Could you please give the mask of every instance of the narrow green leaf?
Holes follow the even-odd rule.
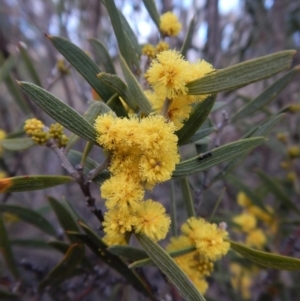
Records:
[[[79,230],[76,220],[72,212],[61,202],[60,202],[54,198],[49,196],[48,200],[56,215],[62,228],[64,229],[69,239],[72,243],[74,243],[78,241],[78,239],[74,238],[74,236],[68,234],[67,231],[73,231],[78,232]]]
[[[187,212],[188,217],[195,217],[196,215],[195,209],[194,206],[194,202],[191,193],[189,183],[187,177],[185,177],[180,179],[181,189],[182,189],[183,201],[185,204]]]
[[[20,91],[17,87],[15,80],[14,81],[9,73],[14,65],[15,61],[15,57],[10,57],[9,59],[5,59],[1,53],[0,54],[0,83],[4,81],[7,88],[13,99],[14,100],[21,111],[22,112],[26,114],[30,114],[31,113],[28,105],[24,97]]]
[[[148,114],[150,113],[152,109],[150,104],[140,85],[133,74],[130,70],[126,62],[123,58],[124,57],[120,56],[121,67],[128,87],[126,91],[127,97],[127,99],[132,99],[136,101],[141,110]]]
[[[108,251],[115,255],[123,257],[131,261],[136,261],[144,259],[149,257],[145,251],[141,249],[135,248],[130,246],[122,245],[115,245],[108,247]]]
[[[194,31],[195,25],[195,17],[193,17],[190,22],[187,34],[186,35],[186,36],[180,51],[183,56],[186,57],[188,49],[191,47],[192,39]]]
[[[0,254],[1,252],[5,262],[11,273],[15,279],[19,279],[19,273],[13,254],[7,232],[6,231],[1,214],[0,217]]]
[[[96,61],[98,64],[102,64],[104,67],[104,69],[107,73],[116,74],[115,68],[112,60],[105,46],[98,40],[94,38],[89,39],[89,41],[91,44],[94,50],[96,58]]]
[[[12,56],[9,56],[7,59],[3,59],[3,63],[0,68],[0,84],[4,79],[5,81],[14,67],[16,63],[16,57]]]
[[[239,243],[230,240],[231,248],[238,253],[249,260],[261,266],[268,268],[283,270],[300,270],[300,259],[271,253],[264,252],[249,248]]]
[[[65,254],[68,250],[70,246],[70,245],[61,241],[49,241],[47,244],[49,249],[49,247],[54,249],[60,252],[61,253]],[[82,259],[81,264],[82,267],[87,269],[90,270],[94,267],[85,255]],[[77,241],[79,240],[78,238]]]
[[[120,19],[121,21],[123,30],[125,37],[130,45],[131,45],[132,49],[134,52],[134,56],[138,58],[140,58],[142,54],[140,45],[139,45],[138,41],[137,36],[130,26],[127,20],[120,10],[118,10]],[[137,66],[136,66],[134,67],[139,67]]]
[[[178,143],[180,145],[186,144],[194,134],[207,118],[214,104],[217,95],[213,95],[208,97],[203,101],[196,105],[192,111],[189,118],[188,119],[180,130],[176,132],[176,136],[177,135],[179,140]]]
[[[188,94],[194,95],[201,94],[211,94],[222,91],[233,90],[249,84],[256,81],[262,80],[282,71],[289,68],[291,63],[292,58],[295,54],[295,50],[286,50],[243,62],[227,68],[215,71],[199,79],[190,82],[187,86],[189,90]]]
[[[291,70],[290,70],[290,71],[282,77],[276,81],[255,98],[249,102],[237,112],[237,113],[232,116],[231,121],[234,122],[238,120],[249,116],[266,105],[275,98],[277,97],[277,96],[291,81],[300,70],[300,66],[299,66]]]
[[[74,180],[71,176],[64,176],[56,175],[58,176],[38,175],[26,175],[24,176],[20,176],[8,178],[0,179],[0,193],[15,192],[31,191],[35,190],[39,190],[64,184],[70,182]]]
[[[85,139],[89,141],[95,142],[96,136],[96,132],[94,128],[77,112],[65,103],[60,100],[45,90],[33,84],[25,82],[18,82],[21,88],[31,99],[56,121],[61,124],[72,132]]]
[[[122,24],[120,16],[121,12],[119,12],[116,6],[114,1],[109,0],[105,0],[106,7],[110,18],[118,44],[120,51],[120,52],[129,66],[134,69],[139,69],[139,58],[137,55],[133,46],[130,42],[130,38],[125,34]],[[129,34],[128,31],[127,34]]]
[[[118,245],[113,245],[108,248],[108,251],[118,256],[121,256],[126,258],[131,261],[135,261],[128,266],[131,268],[136,268],[144,266],[155,265],[153,261],[150,259],[148,255],[144,250],[136,248],[130,246]],[[173,251],[167,253],[173,258],[174,258],[185,255],[194,251],[195,251],[195,246],[190,246],[192,247],[186,247],[179,250]]]
[[[29,55],[27,50],[27,46],[22,42],[19,42],[18,47],[19,50],[21,54],[21,56],[25,64],[26,68],[35,84],[41,87],[42,87],[42,84],[39,77],[37,72],[35,68],[32,60]]]
[[[282,118],[285,114],[281,114],[279,115],[271,116],[270,118],[263,122],[252,130],[251,131],[251,132],[245,135],[244,138],[253,137],[257,137],[267,135],[270,131]],[[223,178],[229,173],[235,169],[245,158],[247,154],[247,152],[241,156],[232,160],[212,179],[211,180],[211,184]]]
[[[15,246],[24,248],[41,249],[50,249],[50,247],[47,242],[43,241],[44,240],[28,239],[14,239],[10,241],[10,242],[13,247]]]
[[[202,130],[197,131],[186,143],[186,144],[195,142],[208,136],[213,133],[217,131],[218,130],[214,127],[208,127],[210,128],[206,128]]]
[[[82,153],[72,150],[68,152],[68,158],[72,165],[75,165],[73,166],[80,164],[82,156]],[[86,175],[88,175],[90,171],[96,168],[99,164],[91,158],[87,157],[85,161],[83,172]],[[93,182],[98,183],[96,184],[100,185],[106,180],[110,178],[110,174],[107,170],[103,170],[103,171],[94,178],[93,177]]]
[[[126,84],[116,75],[103,72],[102,72],[98,74],[97,77],[99,80],[101,82],[106,85],[110,86],[113,91],[122,97],[125,95],[125,91],[127,88]]]
[[[56,236],[56,232],[52,225],[40,214],[34,210],[25,207],[14,205],[12,205],[0,204],[0,212],[4,212],[12,214],[17,217],[21,220],[30,224],[38,228],[48,234],[54,236]]]
[[[145,266],[155,266],[155,264],[149,256],[147,254],[147,257],[134,262],[129,265],[129,268],[133,269],[134,268],[139,268]],[[190,253],[196,250],[194,246],[189,246],[191,247],[186,247],[175,251],[169,252],[166,253],[173,258],[179,257]]]
[[[18,151],[27,149],[35,145],[34,141],[30,138],[11,138],[9,139],[4,139],[0,140],[0,144],[4,149],[12,151]]]
[[[163,250],[160,246],[149,238],[143,235],[137,234],[135,235],[149,256],[156,265],[169,279],[176,287],[185,299],[189,301],[205,301],[205,300],[201,293],[197,289],[192,282],[170,256],[170,255]]]
[[[118,257],[112,254],[107,250],[108,246],[104,243],[98,235],[90,229],[87,225],[80,221],[79,220],[79,224],[82,228],[86,234],[86,236],[80,236],[83,240],[91,249],[97,256],[102,258],[107,264],[117,271],[129,281],[138,290],[142,292],[147,296],[154,300],[154,298],[150,288],[144,279],[140,278],[139,275],[127,267],[127,265]]]
[[[56,285],[55,286],[59,284],[65,280],[74,276],[74,273],[78,265],[79,265],[83,258],[84,254],[84,249],[82,244],[80,243],[75,243],[70,246],[66,253],[64,257],[45,278],[41,281],[39,285],[39,289],[42,289],[49,285],[52,286]]]
[[[160,28],[160,15],[157,10],[156,4],[155,4],[154,0],[143,0],[143,2],[151,18],[159,31]]]
[[[280,183],[262,171],[260,170],[256,170],[257,173],[261,180],[267,187],[270,191],[278,200],[282,202],[282,204],[288,207],[294,212],[295,212],[300,215],[300,210],[298,207],[284,191]]]
[[[98,81],[97,76],[101,71],[100,69],[86,53],[78,47],[69,41],[61,37],[55,36],[47,36],[47,37],[54,46],[70,63],[86,80],[91,86],[105,102],[114,94],[112,90]]]
[[[222,162],[229,160],[242,154],[252,149],[265,142],[265,138],[261,137],[256,137],[258,138],[253,138],[243,139],[227,144],[212,150],[207,157],[201,160],[200,161],[199,156],[194,157],[188,160],[183,161],[176,165],[176,169],[173,173],[173,178],[177,177],[181,177],[201,171],[205,170]]]

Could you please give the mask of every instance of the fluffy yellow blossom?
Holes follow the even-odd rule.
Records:
[[[102,239],[108,246],[115,245],[127,245],[128,243],[126,234],[116,234],[112,235],[105,235]]]
[[[253,205],[251,206],[249,206],[247,210],[248,210],[248,212],[252,214],[258,219],[268,224],[269,223],[272,221],[272,217],[273,209],[272,207],[267,205],[266,208],[267,211],[265,211],[257,206]]]
[[[146,73],[145,76],[157,95],[160,95],[161,98],[172,98],[179,95],[186,95],[188,90],[186,84],[189,77],[190,69],[190,64],[184,59],[180,53],[174,50],[168,50],[159,53],[156,57],[151,63],[150,67]]]
[[[251,270],[244,268],[240,265],[236,263],[231,263],[230,266],[231,279],[231,283],[234,289],[240,293],[244,299],[250,299],[251,297],[251,289],[253,276],[255,275]]]
[[[267,240],[265,235],[263,231],[260,229],[255,229],[247,234],[246,239],[246,245],[250,247],[255,247],[259,249],[262,249],[265,245]]]
[[[288,137],[286,133],[280,132],[279,134],[278,132],[276,136],[278,140],[284,143],[286,143],[288,141]]]
[[[3,179],[7,177],[6,173],[2,171],[0,171],[0,179]]]
[[[170,47],[168,43],[164,41],[160,41],[156,46],[155,48],[156,54],[160,53],[160,52],[168,50]]]
[[[292,146],[291,145],[288,149],[288,154],[290,158],[295,158],[300,157],[300,147],[296,145]]]
[[[248,232],[252,230],[256,227],[257,221],[254,215],[249,213],[246,213],[246,212],[236,216],[233,218],[233,222],[239,226],[243,232]]]
[[[208,223],[204,219],[192,217],[188,219],[186,223],[182,225],[181,229],[182,233],[190,238],[192,242],[196,247],[200,255],[204,258],[214,261],[219,259],[227,253],[230,247],[230,243],[224,240],[228,237],[227,231],[219,227],[215,224]]]
[[[134,210],[138,205],[138,204],[143,198],[144,194],[144,190],[142,186],[133,179],[129,177],[125,174],[118,174],[105,181],[101,187],[101,194],[103,198],[107,199],[105,204],[108,209],[111,209],[115,207],[123,209],[129,207]]]
[[[115,239],[112,237],[122,234],[126,234],[126,232],[132,232],[133,228],[133,225],[135,225],[137,221],[137,219],[135,215],[132,211],[127,208],[125,208],[121,210],[118,208],[113,208],[105,213],[103,225],[104,229],[104,231],[109,238]]]
[[[180,33],[182,26],[178,19],[176,15],[171,12],[167,12],[160,16],[160,25],[159,23],[160,30],[163,35],[170,36],[176,36]]]
[[[155,57],[156,51],[155,47],[153,45],[149,44],[145,44],[142,49],[142,54],[149,57],[151,59],[153,59]]]
[[[134,232],[144,234],[156,241],[160,240],[165,238],[169,229],[170,224],[170,220],[169,216],[167,216],[165,212],[165,208],[159,203],[150,199],[140,203],[140,207],[136,211],[137,222],[135,223],[135,227]]]
[[[192,281],[201,293],[204,294],[208,287],[208,285],[203,276],[209,276],[213,269],[213,262],[202,257],[201,257],[197,251],[194,251],[187,254],[173,258],[176,262]],[[184,236],[175,237],[171,238],[170,244],[166,248],[167,252],[176,251],[191,246],[191,241],[188,237]]]
[[[239,192],[237,196],[237,202],[239,206],[244,207],[249,207],[252,203],[249,197],[243,192]]]
[[[5,139],[6,135],[6,132],[5,131],[0,129],[0,140]]]
[[[0,129],[0,140],[5,139],[6,136],[6,132],[5,131]],[[3,149],[0,145],[0,156],[2,154],[3,150]]]
[[[295,172],[289,172],[286,177],[289,182],[294,182],[297,178],[297,176]]]
[[[289,108],[289,111],[293,113],[296,113],[300,111],[300,103],[293,103],[295,104],[291,104]]]

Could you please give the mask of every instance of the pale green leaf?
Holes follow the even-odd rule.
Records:
[[[205,170],[222,162],[229,160],[242,154],[252,149],[265,142],[265,138],[262,137],[243,139],[221,146],[210,151],[206,157],[201,160],[201,155],[192,158],[188,160],[183,161],[176,165],[176,169],[173,173],[173,178],[177,177],[181,177],[201,171]]]
[[[211,94],[222,91],[233,90],[249,84],[253,82],[258,81],[276,74],[290,67],[291,61],[295,53],[295,50],[285,50],[261,57],[237,64],[233,66],[211,72],[211,73],[203,77],[190,82],[187,86],[189,90],[188,94],[194,95],[201,94]]]
[[[239,243],[234,242],[230,240],[231,248],[238,253],[249,260],[261,266],[268,268],[283,270],[300,270],[300,259],[271,253],[261,251],[249,248]]]
[[[243,107],[235,114],[231,117],[231,121],[234,122],[239,119],[245,118],[249,116],[266,105],[276,97],[292,80],[295,76],[300,70],[299,66],[290,71],[267,88],[259,95],[255,98],[249,102]]]
[[[78,47],[69,41],[61,37],[55,36],[51,36],[47,35],[47,37],[58,51],[68,60],[71,64],[86,80],[91,86],[105,102],[114,94],[112,90],[98,81],[97,76],[101,71],[100,69],[86,53]]]
[[[31,191],[35,190],[39,190],[64,184],[70,182],[74,180],[71,176],[64,176],[56,175],[58,176],[38,175],[26,175],[24,176],[19,176],[1,179],[0,180],[0,193],[15,192]]]
[[[157,243],[153,241],[149,238],[143,235],[137,234],[135,235],[149,256],[156,265],[168,278],[176,287],[183,296],[185,300],[192,301],[206,301],[202,295],[194,285],[192,281],[188,277],[170,256],[170,255],[163,250]]]
[[[36,145],[32,139],[30,138],[12,138],[8,139],[4,139],[0,140],[0,145],[5,149],[11,151],[18,151],[27,149],[35,145]]]
[[[156,5],[154,0],[143,0],[143,2],[151,18],[159,31],[160,28],[160,15],[157,10]]]
[[[89,40],[94,50],[96,58],[96,62],[103,65],[104,67],[104,69],[107,73],[116,74],[115,68],[112,60],[105,46],[98,40],[94,38],[89,39]]]
[[[54,236],[56,236],[56,232],[53,226],[40,214],[36,211],[22,206],[14,205],[0,204],[0,212],[3,213],[9,213],[15,216],[19,219],[32,225],[38,228],[48,234]]]
[[[203,101],[196,105],[193,109],[188,119],[184,124],[184,125],[180,130],[176,132],[176,136],[177,135],[179,140],[178,143],[180,145],[186,144],[207,118],[214,104],[216,97],[215,95],[207,97],[204,101]]]

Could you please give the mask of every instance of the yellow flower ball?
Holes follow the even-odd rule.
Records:
[[[236,216],[232,219],[233,222],[238,225],[243,232],[248,232],[252,230],[256,227],[257,221],[254,215],[249,213],[244,212],[244,213],[241,214]]]
[[[210,260],[215,261],[226,255],[229,250],[230,246],[229,242],[225,241],[228,237],[228,232],[215,224],[211,224],[200,218],[198,219],[193,217],[188,219],[186,223],[182,225],[181,230],[183,234],[190,238],[192,243],[195,245],[197,250],[202,257]]]
[[[261,249],[265,246],[266,242],[267,241],[266,236],[261,229],[256,229],[248,233],[247,237],[246,235],[246,240],[245,242],[247,246],[256,248]]]
[[[146,235],[152,239],[156,241],[160,240],[165,238],[168,232],[170,225],[170,220],[169,216],[165,212],[165,208],[159,203],[150,199],[140,203],[140,207],[136,211],[136,215],[137,219],[135,225],[134,230],[136,233],[140,233]]]
[[[182,26],[178,19],[176,15],[171,12],[167,12],[160,16],[160,25],[159,23],[160,30],[163,35],[170,36],[177,36],[180,32],[182,28]]]

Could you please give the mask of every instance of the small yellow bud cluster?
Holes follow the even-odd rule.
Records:
[[[251,298],[251,292],[253,281],[258,274],[259,270],[255,267],[247,267],[247,268],[237,263],[231,263],[229,268],[230,268],[231,279],[231,283],[233,287],[243,298],[243,299],[247,300]]]
[[[64,58],[59,58],[61,59],[58,59],[56,63],[56,67],[59,72],[63,74],[69,74],[68,65],[67,67],[66,62]]]
[[[160,16],[160,23],[159,25],[161,34],[165,36],[177,36],[180,32],[182,28],[182,26],[178,19],[176,15],[171,12],[167,12]]]
[[[59,124],[58,123],[50,125],[50,129],[48,130],[43,123],[43,122],[35,118],[31,118],[33,119],[28,119],[25,121],[24,130],[31,138],[35,143],[42,145],[44,144],[51,138],[55,139],[57,142],[59,147],[62,147],[66,145],[68,141],[68,138],[64,135],[63,131],[63,127]]]
[[[167,42],[161,41],[154,47],[153,45],[149,44],[145,44],[142,49],[142,54],[146,56],[148,56],[149,59],[153,59],[159,53],[163,51],[165,51],[169,49],[169,45]]]
[[[289,111],[293,113],[295,113],[300,112],[300,103],[294,103],[296,104],[291,104],[289,108]]]
[[[139,119],[133,116],[129,119],[125,118],[118,118],[111,114],[107,114],[97,117],[95,124],[95,128],[98,134],[97,142],[106,150],[110,152],[111,160],[109,170],[112,174],[111,178],[104,182],[101,188],[102,197],[107,200],[105,204],[108,210],[105,216],[105,220],[103,224],[106,235],[104,240],[109,244],[126,243],[127,234],[131,232],[142,233],[155,240],[163,239],[167,234],[170,223],[170,219],[165,213],[164,207],[159,203],[152,200],[143,201],[145,189],[153,188],[156,184],[170,179],[175,166],[179,161],[179,156],[177,150],[177,137],[174,133],[175,129],[173,123],[166,123],[164,117],[160,116],[150,116],[145,118]]]
[[[294,159],[300,157],[300,147],[296,145],[292,146],[290,146],[287,151],[288,152],[288,156],[292,159]]]
[[[27,135],[31,136],[31,139],[36,143],[41,145],[45,144],[48,139],[49,139],[49,135],[47,131],[44,131],[45,125],[39,120],[35,118],[31,118],[33,119],[27,119],[25,122],[24,129]]]
[[[1,140],[5,139],[6,135],[6,132],[5,131],[0,129],[0,140]],[[2,153],[3,151],[3,149],[0,145],[0,157]]]
[[[195,63],[190,63],[184,59],[180,53],[174,50],[167,50],[157,54],[155,59],[151,63],[149,68],[145,74],[146,78],[153,90],[154,91],[146,91],[146,94],[153,108],[157,112],[161,112],[167,98],[171,102],[166,116],[169,120],[173,121],[177,129],[181,128],[183,125],[183,121],[187,119],[192,109],[193,103],[204,100],[209,95],[188,95],[188,91],[187,84],[192,81],[200,78],[213,71],[214,70],[212,66],[204,60],[200,60]]]
[[[64,134],[63,130],[63,126],[61,124],[57,123],[53,124],[51,124],[49,128],[49,134],[51,138],[56,139],[59,147],[65,147],[68,142],[68,137]]]
[[[167,247],[167,251],[175,251],[187,247],[194,246],[197,250],[182,256],[176,257],[175,260],[187,275],[193,282],[201,293],[205,293],[208,287],[205,277],[211,274],[214,266],[213,262],[219,259],[228,252],[230,245],[225,239],[229,237],[227,231],[222,227],[207,222],[201,218],[197,218],[191,217],[182,225],[181,229],[182,235],[176,238],[172,238],[170,243]]]
[[[237,197],[237,202],[243,209],[242,213],[233,217],[232,221],[238,226],[238,230],[245,234],[246,236],[245,244],[250,247],[254,247],[260,249],[264,247],[267,241],[266,235],[258,225],[258,221],[264,226],[268,232],[272,233],[276,232],[277,227],[277,223],[272,216],[273,210],[270,206],[266,206],[266,211],[265,211],[257,206],[252,204],[252,202],[244,192],[240,192]]]

